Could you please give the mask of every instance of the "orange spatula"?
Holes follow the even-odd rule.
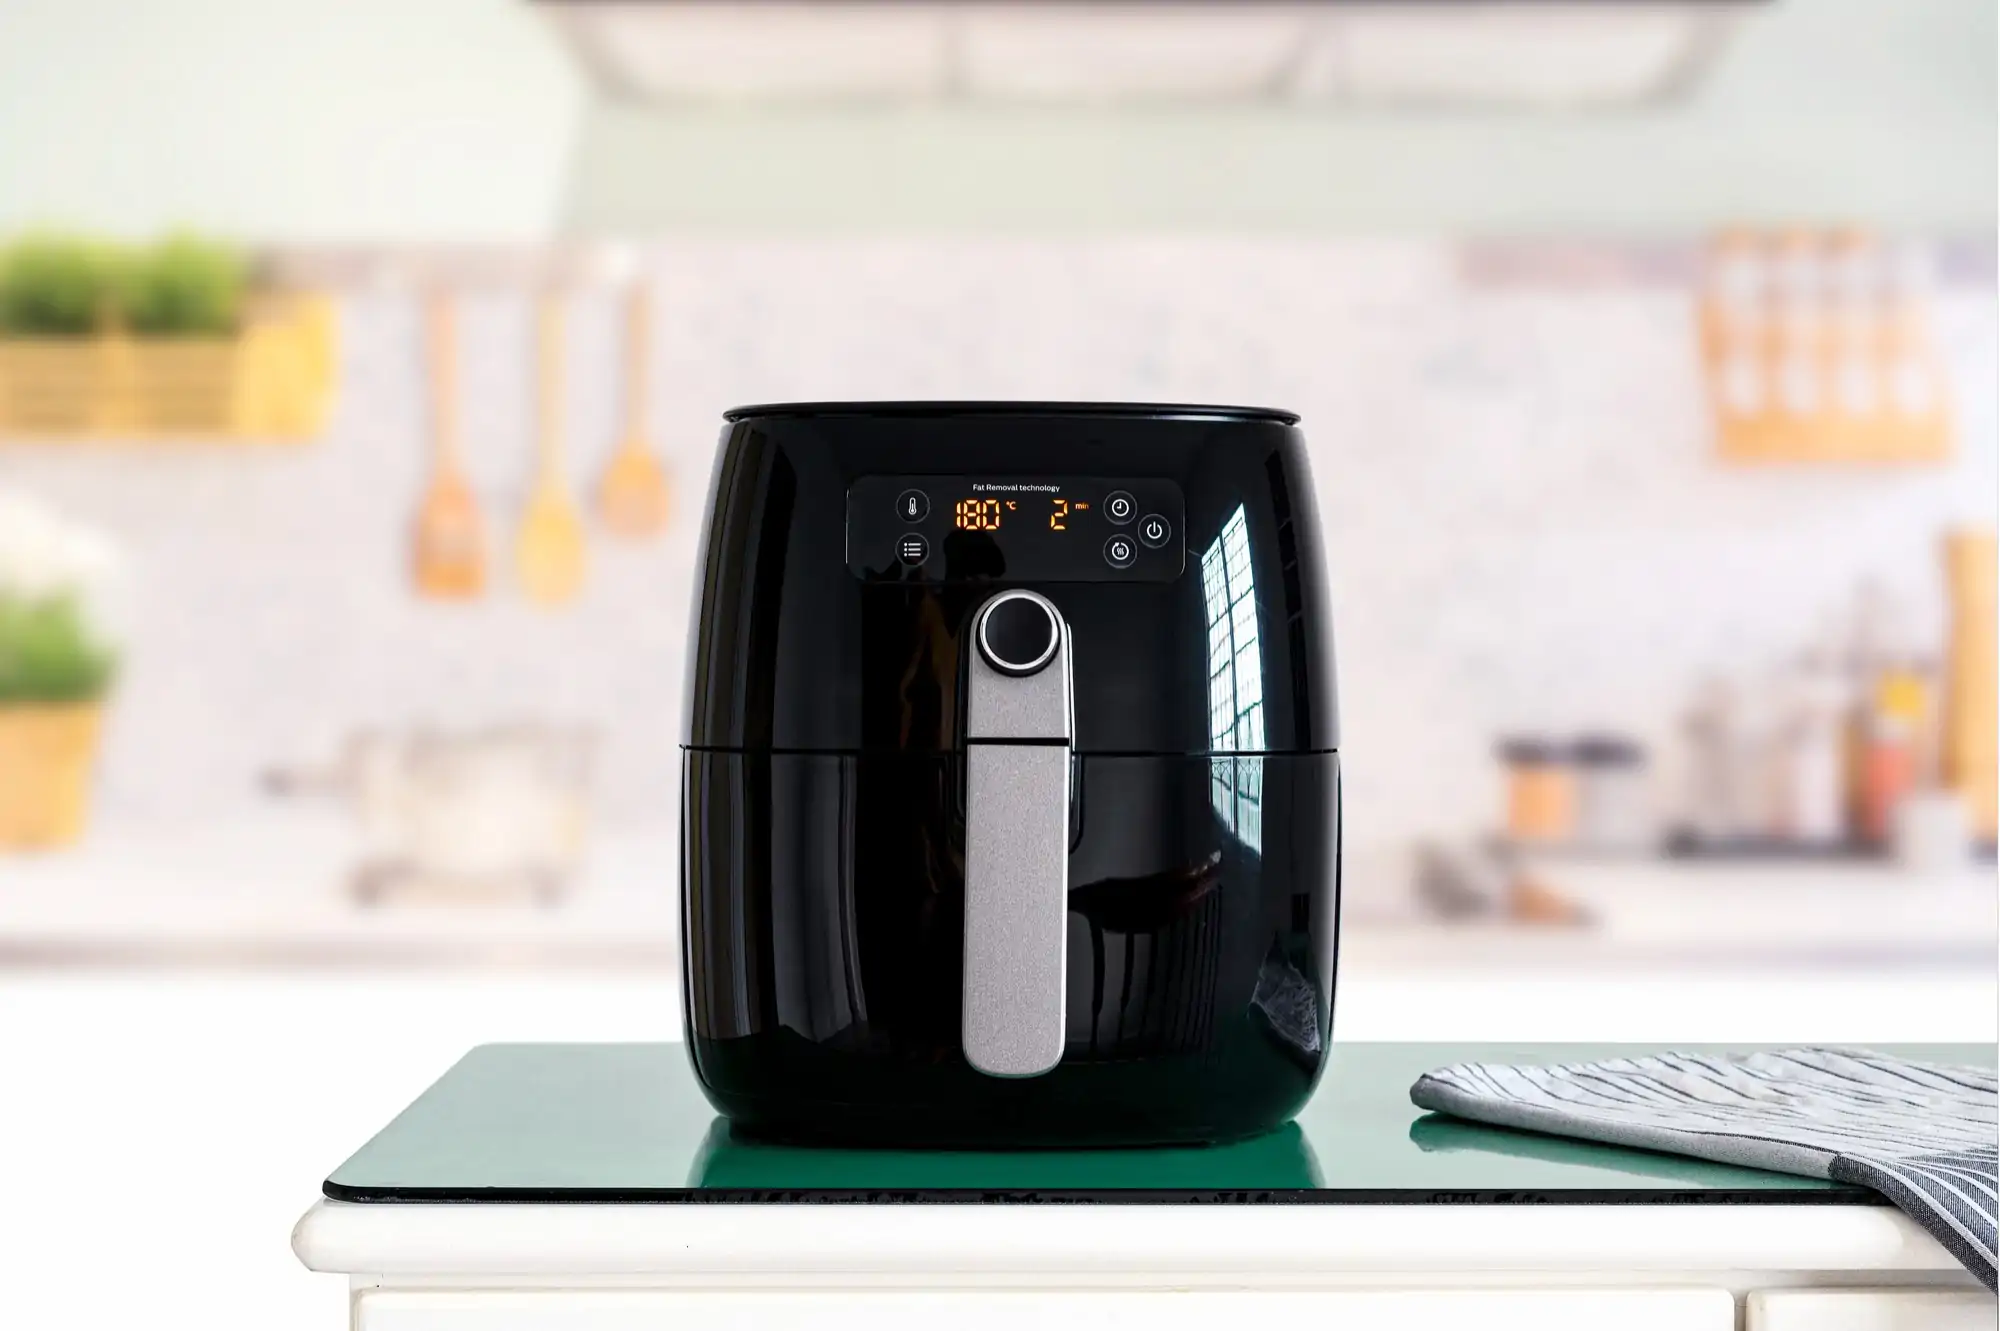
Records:
[[[516,542],[517,569],[525,594],[545,606],[570,602],[580,591],[586,567],[586,551],[581,516],[569,488],[564,457],[562,375],[563,311],[559,295],[544,296],[540,314],[538,344],[540,428],[538,434],[536,475]]]
[[[484,521],[459,451],[457,404],[457,350],[454,312],[449,297],[438,293],[430,299],[427,312],[427,342],[432,398],[432,472],[413,526],[412,567],[415,588],[424,596],[442,599],[466,599],[478,596],[484,590],[487,552]]]
[[[650,300],[644,283],[634,283],[627,305],[624,433],[599,482],[598,507],[606,528],[623,537],[642,538],[656,534],[665,527],[670,513],[671,493],[664,467],[647,437],[647,369],[650,359]]]

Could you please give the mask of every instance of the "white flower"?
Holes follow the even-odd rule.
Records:
[[[64,555],[65,529],[60,519],[51,510],[22,494],[0,494],[0,589],[32,599],[62,591],[65,583]]]
[[[88,527],[67,521],[40,501],[18,491],[0,490],[0,591],[32,600],[71,593],[87,600],[108,591],[119,577],[123,562],[115,545],[104,535]]]

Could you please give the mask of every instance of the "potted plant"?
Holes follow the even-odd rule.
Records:
[[[288,438],[315,434],[324,426],[332,378],[333,309],[325,298],[274,289],[258,281],[246,253],[228,243],[184,233],[138,248],[79,236],[42,232],[0,247],[0,433],[58,437]]]
[[[75,841],[84,829],[105,701],[118,673],[119,654],[96,620],[119,563],[115,550],[97,533],[68,522],[28,498],[0,491],[0,851],[57,847]]]

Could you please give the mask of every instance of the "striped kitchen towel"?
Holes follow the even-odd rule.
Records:
[[[1920,1063],[1863,1049],[1803,1048],[1745,1054],[1667,1054],[1547,1067],[1463,1063],[1424,1075],[1410,1093],[1419,1107],[1493,1124],[1858,1184],[1877,1190],[1934,1236],[1990,1289],[1996,1285],[1996,1124],[1996,1073],[1993,1069]]]

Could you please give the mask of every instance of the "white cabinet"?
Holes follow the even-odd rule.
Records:
[[[355,1298],[355,1331],[718,1331],[1024,1331],[1211,1331],[1215,1327],[1393,1328],[1397,1331],[1514,1331],[1735,1331],[1735,1299],[1725,1290],[1533,1290],[1529,1289],[1379,1290],[1296,1293],[1137,1293],[849,1292],[753,1293],[599,1289],[560,1291],[365,1291]]]
[[[1996,1297],[1983,1291],[1846,1290],[1838,1291],[1753,1291],[1746,1300],[1745,1331],[1993,1331],[1996,1324]]]

